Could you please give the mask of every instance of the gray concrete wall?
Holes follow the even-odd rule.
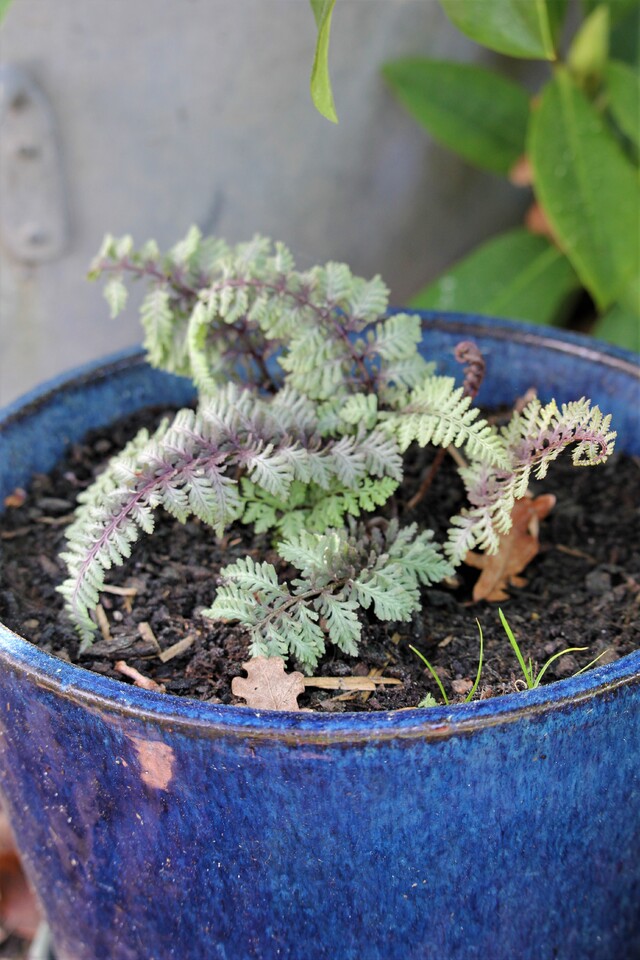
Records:
[[[46,377],[139,339],[135,310],[111,322],[97,287],[83,278],[104,233],[131,233],[138,242],[154,235],[161,245],[173,243],[193,222],[234,242],[260,232],[288,243],[300,265],[342,258],[363,274],[383,273],[398,303],[482,238],[515,221],[519,197],[506,184],[474,171],[432,143],[395,102],[380,79],[379,67],[388,58],[411,54],[474,59],[482,54],[451,27],[435,0],[339,0],[335,10],[331,51],[332,73],[340,124],[336,127],[317,115],[309,101],[308,78],[314,47],[314,24],[307,0],[15,0],[0,32],[0,62],[24,70],[42,89],[55,116],[69,231],[63,249],[39,263],[15,252],[5,240],[0,249],[0,403],[4,403]],[[10,176],[4,176],[0,208],[0,238],[4,210],[15,216]]]

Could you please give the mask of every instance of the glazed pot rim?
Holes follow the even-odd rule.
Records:
[[[612,663],[537,689],[460,705],[366,713],[347,712],[331,715],[309,712],[264,711],[251,708],[213,704],[145,690],[95,673],[46,653],[0,623],[0,663],[4,669],[21,675],[37,686],[84,707],[172,728],[180,728],[199,736],[237,736],[296,742],[350,743],[361,740],[413,739],[438,740],[520,720],[533,721],[542,714],[579,708],[596,698],[609,696],[621,687],[640,686],[640,649]],[[546,348],[601,363],[637,378],[640,386],[640,357],[626,350],[598,342],[583,336],[511,321],[469,315],[421,312],[425,329],[441,327],[464,335],[470,332]],[[138,346],[66,373],[38,387],[0,411],[0,429],[36,412],[60,391],[109,376],[113,371],[144,363],[144,355]]]

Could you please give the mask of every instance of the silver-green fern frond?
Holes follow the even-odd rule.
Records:
[[[383,414],[384,423],[397,439],[403,451],[414,441],[423,446],[430,444],[446,447],[450,445],[463,446],[469,457],[494,466],[506,468],[509,464],[504,451],[504,445],[496,429],[479,416],[479,410],[471,406],[471,398],[465,395],[462,388],[456,388],[453,377],[429,376],[409,394],[405,405],[399,410]]]
[[[543,406],[538,399],[531,400],[523,410],[514,414],[499,436],[508,469],[493,468],[485,462],[474,463],[460,470],[471,506],[452,519],[445,551],[453,563],[460,563],[468,551],[476,547],[489,552],[497,550],[500,536],[509,531],[514,501],[525,496],[531,478],[541,479],[546,476],[549,466],[567,447],[574,445],[573,463],[578,466],[589,466],[604,462],[612,452],[616,434],[610,428],[611,417],[603,415],[599,408],[584,398],[558,407],[554,400]]]
[[[383,532],[354,526],[315,534],[304,530],[278,545],[279,556],[301,572],[291,583],[280,583],[274,566],[245,558],[221,570],[222,583],[211,608],[203,613],[208,616],[238,621],[247,628],[252,638],[251,655],[292,657],[308,672],[313,672],[329,641],[349,656],[356,655],[362,632],[361,612],[371,607],[378,618],[384,620],[409,620],[420,606],[419,585],[437,582],[452,572],[452,568],[432,539],[431,531],[418,532],[415,525],[400,529],[395,521]]]
[[[159,506],[183,523],[193,515],[220,534],[263,496],[265,504],[285,504],[294,483],[298,492],[311,484],[320,492],[310,510],[316,512],[315,524],[321,524],[320,505],[325,498],[354,494],[345,502],[341,516],[380,502],[399,481],[400,461],[397,449],[387,448],[387,438],[375,431],[335,440],[321,440],[313,430],[313,417],[309,402],[287,390],[276,400],[262,399],[231,384],[203,403],[197,412],[187,409],[179,411],[171,422],[165,421],[151,437],[145,431],[125,448],[84,496],[75,520],[68,532],[68,550],[63,554],[70,576],[59,589],[66,601],[67,609],[86,642],[96,629],[89,612],[96,607],[108,568],[124,563],[140,534],[153,532],[155,511]],[[380,473],[380,492],[368,488],[367,468]],[[381,449],[389,452],[386,467],[381,464]],[[235,472],[245,477],[245,486],[241,489]]]
[[[127,278],[145,278],[151,287],[141,307],[147,354],[152,365],[191,377],[202,393],[213,393],[230,375],[263,385],[270,380],[269,357],[281,369],[276,378],[316,401],[346,396],[360,389],[377,390],[385,397],[395,386],[407,388],[417,385],[429,369],[416,348],[421,338],[421,319],[407,313],[385,318],[389,291],[379,277],[368,280],[354,276],[346,265],[332,262],[304,271],[297,271],[289,250],[260,237],[231,248],[214,238],[205,238],[193,227],[184,240],[163,257],[152,243],[136,251],[129,237],[118,240],[108,236],[92,268],[91,277],[106,276],[105,292],[114,316],[125,306]]]

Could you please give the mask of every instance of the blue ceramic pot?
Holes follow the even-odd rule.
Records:
[[[640,957],[640,653],[537,691],[458,707],[363,715],[264,712],[203,704],[126,686],[50,657],[0,626],[0,767],[2,790],[27,869],[45,908],[60,960],[426,960],[622,960]],[[588,340],[503,322],[456,317],[425,317],[425,351],[453,370],[452,346],[462,338],[476,338],[489,363],[481,402],[508,402],[535,382],[543,398],[589,396],[613,413],[622,448],[640,454],[638,358]],[[150,401],[183,402],[189,390],[184,382],[151,371],[132,353],[59,381],[8,409],[0,423],[0,498],[35,472],[49,469],[70,441]]]

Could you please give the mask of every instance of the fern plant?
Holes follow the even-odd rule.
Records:
[[[124,563],[140,533],[153,533],[155,511],[161,507],[182,522],[194,515],[220,535],[235,521],[252,525],[257,532],[272,531],[283,566],[299,572],[281,580],[274,565],[248,557],[224,568],[208,616],[241,622],[252,636],[252,654],[291,656],[308,672],[314,671],[328,641],[350,655],[357,654],[366,610],[386,621],[409,620],[420,604],[420,588],[443,580],[475,546],[493,552],[509,527],[514,500],[524,496],[531,476],[541,477],[563,450],[571,445],[576,466],[603,463],[614,448],[610,420],[585,398],[562,406],[533,400],[502,429],[488,423],[473,404],[484,368],[476,347],[465,343],[457,356],[466,367],[463,385],[436,373],[419,353],[420,317],[407,314],[386,315],[388,290],[378,276],[369,282],[352,275],[347,265],[331,263],[300,273],[286,247],[261,238],[233,247],[193,230],[164,256],[152,242],[136,251],[130,238],[106,238],[91,275],[106,278],[105,294],[114,315],[126,306],[128,279],[142,279],[149,285],[141,309],[148,359],[153,366],[191,377],[199,390],[198,410],[182,410],[155,431],[137,436],[83,495],[64,556],[70,575],[60,589],[85,646],[96,632],[93,615],[109,567]],[[447,540],[439,545],[431,532],[369,515],[385,504],[403,478],[403,453],[411,444],[459,447],[465,460],[461,472],[469,503],[451,522]]]
[[[362,627],[357,610],[371,607],[380,620],[409,620],[419,605],[419,586],[437,582],[454,571],[433,540],[431,531],[418,532],[415,524],[402,528],[393,520],[384,531],[351,522],[341,529],[330,529],[321,534],[303,530],[277,546],[281,557],[300,571],[300,575],[289,584],[279,582],[274,565],[257,562],[248,557],[222,569],[222,585],[211,608],[204,613],[214,618],[238,620],[248,627],[252,638],[251,656],[294,656],[304,669],[313,670],[324,652],[326,637],[347,655],[357,656]]]

